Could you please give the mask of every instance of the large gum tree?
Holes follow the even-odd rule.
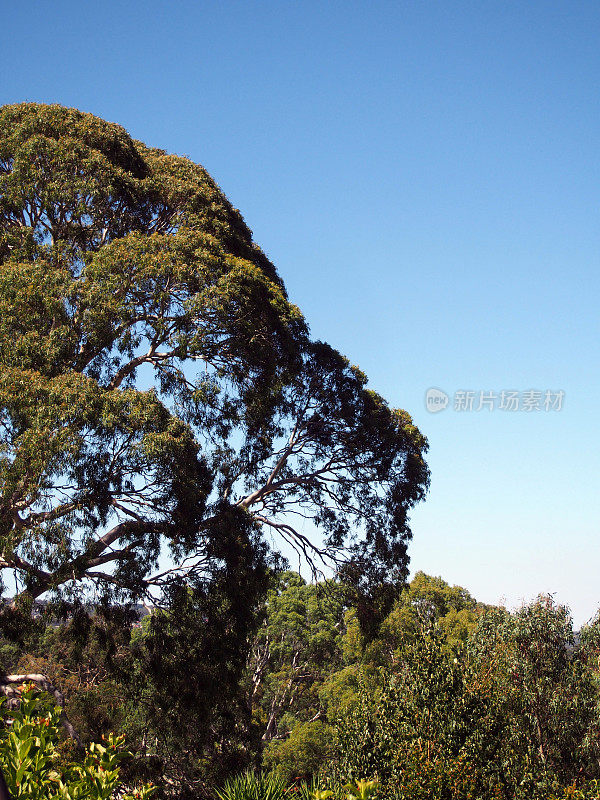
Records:
[[[406,576],[409,510],[427,491],[426,442],[405,411],[395,410],[366,386],[366,377],[330,346],[310,339],[300,311],[290,302],[276,269],[255,243],[241,216],[200,165],[133,140],[122,127],[73,109],[25,103],[0,109],[0,568],[13,574],[19,599],[81,591],[90,596],[123,600],[165,594],[176,584],[200,584],[210,576],[249,575],[265,567],[268,557],[264,542],[286,540],[316,565],[324,559],[342,567],[347,579],[362,587]]]

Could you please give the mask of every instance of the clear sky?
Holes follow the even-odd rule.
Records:
[[[479,600],[512,604],[548,591],[570,606],[579,625],[600,607],[599,299],[600,279],[600,6],[597,1],[423,0],[355,2],[104,0],[95,4],[62,0],[3,2],[0,60],[0,104],[28,100],[74,106],[125,126],[138,139],[202,162],[245,217],[258,242],[276,264],[292,298],[304,312],[315,338],[327,340],[359,364],[390,403],[407,409],[430,440],[431,491],[426,502],[413,514],[412,566],[467,587]],[[561,411],[501,411],[500,392],[533,390],[565,391]],[[481,391],[497,393],[493,410],[454,411],[455,392],[472,390],[476,410]],[[425,409],[425,391],[434,386],[449,395],[448,408],[433,415]]]

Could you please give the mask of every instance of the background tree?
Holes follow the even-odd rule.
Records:
[[[92,611],[82,606],[72,607],[63,610],[69,615],[61,620],[58,607],[48,608],[38,621],[36,635],[30,637],[26,645],[12,662],[7,672],[45,675],[53,686],[58,687],[64,699],[67,716],[74,728],[80,741],[87,744],[122,728],[127,715],[125,686],[131,671],[130,632],[137,615],[127,608],[109,607],[97,607]]]
[[[483,616],[470,644],[470,652],[480,680],[504,726],[498,741],[497,761],[505,765],[505,771],[517,795],[525,797],[546,797],[551,790],[600,778],[598,752],[598,696],[595,678],[594,637],[589,634],[583,637],[583,645],[576,643],[572,620],[567,608],[554,603],[551,597],[541,596],[535,601],[511,615],[500,609],[490,611]]]
[[[341,639],[343,619],[343,589],[332,582],[310,585],[297,573],[285,572],[279,578],[277,587],[269,593],[266,610],[266,618],[254,641],[249,670],[251,700],[264,728],[263,740],[284,739],[295,721],[315,721],[325,716],[320,706],[318,691],[324,679],[341,665]]]
[[[570,617],[564,608],[553,604],[550,598],[542,598],[511,615],[503,609],[487,609],[465,642],[453,640],[438,622],[419,635],[407,637],[396,651],[390,666],[382,668],[380,681],[363,674],[357,703],[336,721],[336,755],[330,767],[338,777],[378,776],[384,795],[414,800],[457,800],[464,798],[512,800],[546,800],[550,797],[597,797],[600,774],[598,766],[598,695],[594,670],[597,666],[597,637],[594,630],[586,632],[583,646],[575,645]]]
[[[320,764],[326,760],[334,742],[332,725],[355,711],[365,687],[374,696],[383,685],[382,670],[394,669],[406,660],[409,645],[414,645],[437,628],[440,641],[453,657],[455,645],[462,644],[474,629],[481,609],[465,589],[419,572],[405,588],[382,624],[376,638],[367,637],[361,632],[356,608],[349,604],[345,587],[332,581],[310,586],[296,573],[288,572],[281,575],[277,586],[270,591],[265,609],[266,617],[254,641],[249,667],[250,692],[256,720],[262,729],[264,743],[263,766],[276,768],[290,780],[299,776],[310,777]]]
[[[268,595],[264,620],[253,643],[246,681],[250,705],[264,745],[263,764],[266,768],[276,768],[288,781],[303,776],[309,778],[326,758],[332,738],[327,719],[327,708],[320,695],[324,682],[341,667],[341,643],[344,625],[344,588],[332,581],[323,582],[317,585],[308,584],[298,573],[284,572]]]
[[[404,589],[380,628],[377,639],[377,646],[373,650],[379,649],[381,663],[391,664],[407,643],[429,632],[433,627],[438,626],[449,645],[464,643],[477,626],[478,619],[486,607],[474,599],[467,590],[459,586],[451,586],[440,577],[433,577],[419,571]]]

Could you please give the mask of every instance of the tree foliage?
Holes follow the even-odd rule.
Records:
[[[72,589],[82,584],[95,587],[96,597],[136,597],[163,590],[176,579],[207,580],[224,564],[219,542],[228,524],[248,546],[258,541],[251,531],[267,527],[311,559],[345,560],[348,578],[363,595],[386,575],[403,579],[407,564],[408,512],[427,490],[426,442],[405,412],[392,410],[379,395],[366,388],[366,377],[329,346],[310,341],[301,313],[289,301],[276,269],[256,245],[242,218],[200,165],[135,141],[120,127],[74,109],[25,103],[0,109],[0,567],[16,574],[22,598]],[[310,540],[295,521],[310,519],[323,538]]]
[[[325,710],[319,698],[319,691],[329,675],[341,666],[341,624],[343,620],[344,594],[340,586],[331,581],[316,586],[306,583],[298,573],[285,572],[280,577],[275,588],[270,591],[267,599],[265,619],[254,640],[249,664],[248,685],[251,706],[264,731],[262,737],[265,742],[285,740],[293,727],[299,722],[314,722],[325,717]]]
[[[164,609],[147,616],[132,630],[122,610],[98,609],[91,618],[79,612],[58,626],[55,615],[21,646],[33,649],[6,663],[15,672],[46,671],[65,696],[67,717],[87,743],[116,728],[135,757],[121,768],[125,783],[151,779],[171,797],[210,796],[213,788],[247,767],[274,769],[285,782],[303,778],[338,787],[350,780],[377,779],[377,796],[413,800],[536,800],[597,798],[600,784],[598,660],[600,637],[597,621],[575,636],[568,611],[545,596],[513,613],[476,603],[466,590],[419,572],[402,592],[374,639],[363,634],[344,586],[331,580],[315,587],[293,572],[271,575],[252,545],[237,555],[251,560],[242,571],[225,565],[209,584],[172,586]],[[254,639],[247,665],[243,664],[248,639]],[[256,573],[249,583],[236,583],[237,576]]]
[[[406,640],[380,682],[363,680],[358,705],[337,722],[337,755],[332,767],[336,775],[378,776],[385,795],[410,800],[488,800],[546,800],[550,797],[596,797],[598,784],[598,693],[594,669],[598,638],[588,635],[586,644],[575,647],[571,620],[566,609],[543,597],[512,615],[502,609],[487,609],[466,642],[451,641],[441,625],[434,625],[420,635]]]

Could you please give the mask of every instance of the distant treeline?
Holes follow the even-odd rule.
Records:
[[[350,779],[377,779],[379,796],[416,799],[595,797],[600,771],[598,684],[599,630],[594,623],[575,637],[569,612],[546,596],[512,614],[502,608],[481,605],[465,590],[419,572],[398,597],[389,613],[367,634],[343,586],[333,580],[310,585],[294,571],[274,575],[266,603],[257,613],[254,638],[238,637],[233,619],[205,613],[194,593],[180,596],[169,612],[156,610],[132,627],[139,614],[113,607],[73,608],[60,625],[39,614],[5,636],[0,651],[3,672],[42,673],[65,695],[67,717],[85,743],[116,732],[135,756],[121,768],[130,781],[152,779],[166,795],[183,798],[206,795],[246,768],[275,771],[288,783],[314,779],[337,786]]]

